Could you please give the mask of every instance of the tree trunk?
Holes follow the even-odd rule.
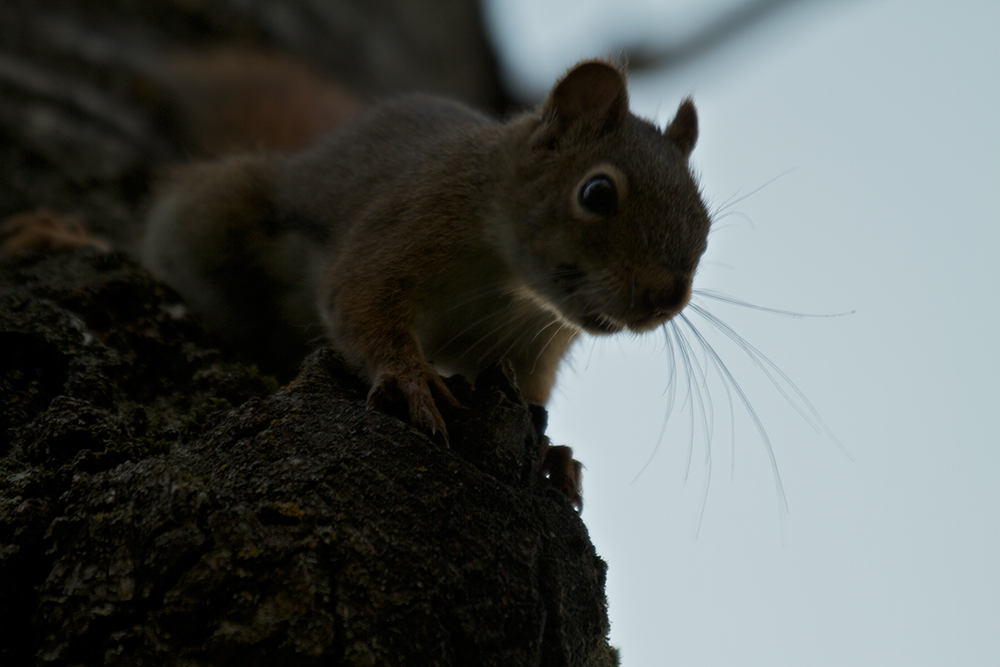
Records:
[[[393,417],[364,407],[365,386],[327,349],[306,358],[299,376],[284,387],[235,356],[185,312],[178,296],[121,253],[85,249],[52,254],[26,252],[0,261],[0,628],[0,662],[4,665],[612,665],[615,658],[606,641],[605,568],[567,498],[547,484],[538,471],[544,411],[525,405],[504,367],[488,370],[473,389],[456,377],[448,385],[468,409],[449,411],[450,449]],[[237,51],[306,81],[311,118],[320,117],[296,141],[333,126],[370,96],[416,88],[445,92],[497,110],[506,104],[473,2],[447,3],[190,0],[3,0],[0,14],[0,217],[41,207],[77,216],[120,250],[132,248],[157,172],[182,156],[226,148],[208,145],[190,129],[214,104],[190,98],[190,56],[226,64]]]

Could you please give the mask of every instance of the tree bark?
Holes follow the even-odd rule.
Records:
[[[188,314],[176,293],[152,280],[126,253],[84,249],[59,253],[26,252],[0,261],[0,626],[0,665],[611,665],[616,660],[606,641],[605,568],[572,506],[538,472],[545,411],[525,405],[505,368],[492,368],[471,387],[458,377],[447,382],[466,409],[447,413],[452,445],[445,447],[390,415],[365,409],[365,386],[327,349],[308,357],[298,377],[283,387],[228,350]],[[77,217],[125,252],[135,239],[158,172],[206,146],[191,144],[190,114],[169,64],[175,57],[234,48],[304,68],[322,93],[354,100],[415,88],[448,93],[498,110],[506,104],[474,3],[187,0],[4,0],[0,13],[0,218],[41,207]]]

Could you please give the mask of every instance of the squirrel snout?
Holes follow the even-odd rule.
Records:
[[[643,291],[641,305],[644,309],[652,312],[661,317],[672,317],[681,311],[689,303],[691,296],[691,281],[678,279],[674,281],[669,287],[648,288]]]
[[[625,320],[629,329],[637,333],[642,333],[658,327],[679,313],[689,303],[691,296],[691,280],[682,278],[674,280],[666,286],[648,287],[637,290],[634,297]]]

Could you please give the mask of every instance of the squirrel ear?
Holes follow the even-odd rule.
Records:
[[[582,116],[589,115],[608,115],[616,119],[624,116],[628,110],[628,101],[625,77],[621,69],[607,61],[592,60],[580,63],[570,70],[554,87],[544,105],[544,115],[553,115],[565,125]]]
[[[664,130],[664,136],[676,144],[686,159],[693,149],[698,136],[698,123],[696,110],[691,98],[687,98],[680,105],[674,118]]]

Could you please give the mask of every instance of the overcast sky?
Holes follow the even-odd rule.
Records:
[[[743,350],[701,317],[691,317],[735,376],[767,431],[780,476],[773,473],[765,443],[733,390],[735,421],[718,375],[709,381],[712,439],[682,377],[662,444],[654,453],[668,403],[671,362],[661,335],[586,340],[578,346],[550,404],[550,436],[572,446],[585,466],[585,520],[599,553],[608,561],[612,643],[622,649],[623,665],[889,665],[1000,665],[1000,352],[1000,296],[1000,3],[996,2],[802,2],[712,54],[671,70],[646,72],[631,79],[632,110],[665,125],[683,96],[694,95],[702,131],[692,159],[712,208],[748,194],[720,215],[695,284],[763,307],[842,317],[794,318],[703,299],[699,301],[783,370],[814,405],[836,438],[814,429],[782,396]],[[490,12],[505,65],[525,96],[543,95],[554,78],[579,58],[602,54],[635,38],[672,41],[709,20],[712,8],[737,2],[615,2],[493,0]],[[699,351],[695,358],[713,374],[711,358]]]

